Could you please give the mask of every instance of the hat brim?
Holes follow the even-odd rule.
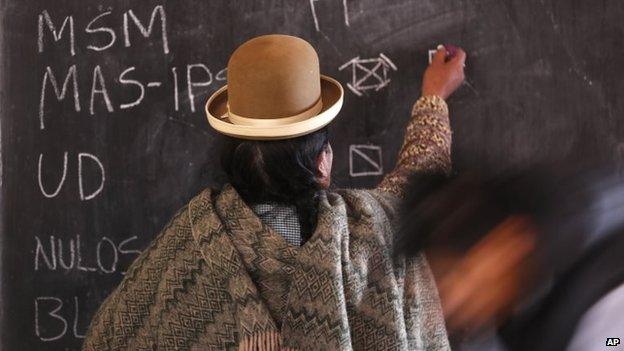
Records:
[[[229,136],[243,139],[262,140],[275,140],[293,138],[311,133],[322,128],[331,122],[338,114],[342,106],[344,97],[344,91],[340,83],[334,79],[321,74],[321,98],[323,106],[320,112],[316,115],[302,121],[276,126],[258,126],[238,125],[231,122],[227,117],[227,85],[216,91],[208,100],[205,106],[205,111],[209,124],[216,130],[221,133]]]

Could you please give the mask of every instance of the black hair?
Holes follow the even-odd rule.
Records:
[[[222,154],[221,162],[229,181],[247,204],[274,203],[296,206],[301,229],[302,241],[306,241],[314,231],[316,224],[318,212],[318,199],[322,188],[318,181],[318,158],[321,153],[326,150],[329,144],[327,127],[309,134],[291,139],[268,141],[245,140],[229,138]]]
[[[569,245],[563,241],[572,241],[576,234],[586,230],[587,222],[583,215],[589,202],[586,187],[582,185],[582,177],[564,176],[560,173],[541,169],[532,169],[496,176],[488,176],[481,174],[465,172],[460,175],[447,176],[440,174],[415,175],[411,178],[402,209],[402,222],[395,240],[395,253],[412,255],[430,246],[441,245],[459,252],[464,252],[477,242],[498,224],[510,215],[527,215],[536,226],[540,235],[541,247],[547,250],[549,245]]]

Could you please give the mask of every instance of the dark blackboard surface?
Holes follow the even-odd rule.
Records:
[[[346,105],[331,129],[336,159],[334,173],[336,184],[342,187],[373,186],[393,165],[412,103],[416,100],[429,49],[446,42],[464,46],[468,52],[467,82],[450,101],[454,134],[453,159],[455,169],[477,168],[496,172],[548,160],[601,161],[621,169],[624,164],[624,68],[624,2],[617,0],[586,1],[524,0],[430,0],[396,1],[381,0],[245,1],[25,1],[1,0],[0,94],[2,175],[1,214],[1,347],[5,350],[78,350],[93,312],[122,278],[123,271],[177,209],[205,186],[216,186],[224,181],[218,165],[219,137],[209,129],[201,109],[206,97],[224,84],[226,61],[234,48],[249,38],[265,33],[283,33],[304,37],[318,49],[323,72],[340,80],[346,88]],[[74,76],[70,74],[62,101],[57,100],[51,78],[53,74],[60,96],[68,73],[75,73],[79,110],[74,99]],[[366,163],[360,152],[376,161],[381,155],[381,165]]]

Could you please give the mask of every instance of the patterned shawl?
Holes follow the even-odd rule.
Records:
[[[323,196],[320,202],[318,224],[313,236],[301,247],[290,244],[257,217],[231,186],[226,186],[220,193],[206,189],[176,214],[162,232],[132,265],[119,287],[104,303],[94,317],[84,344],[84,350],[407,350],[448,350],[449,346],[436,289],[425,259],[392,259],[391,254],[395,200],[385,193],[362,190],[345,190]]]

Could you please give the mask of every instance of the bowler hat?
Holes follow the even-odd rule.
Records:
[[[303,39],[286,35],[264,35],[247,41],[234,51],[228,63],[227,72],[227,85],[219,89],[208,99],[205,109],[209,124],[218,132],[237,138],[260,140],[274,140],[291,138],[311,133],[325,126],[334,119],[342,107],[344,92],[339,82],[320,73],[318,56],[313,47]]]

